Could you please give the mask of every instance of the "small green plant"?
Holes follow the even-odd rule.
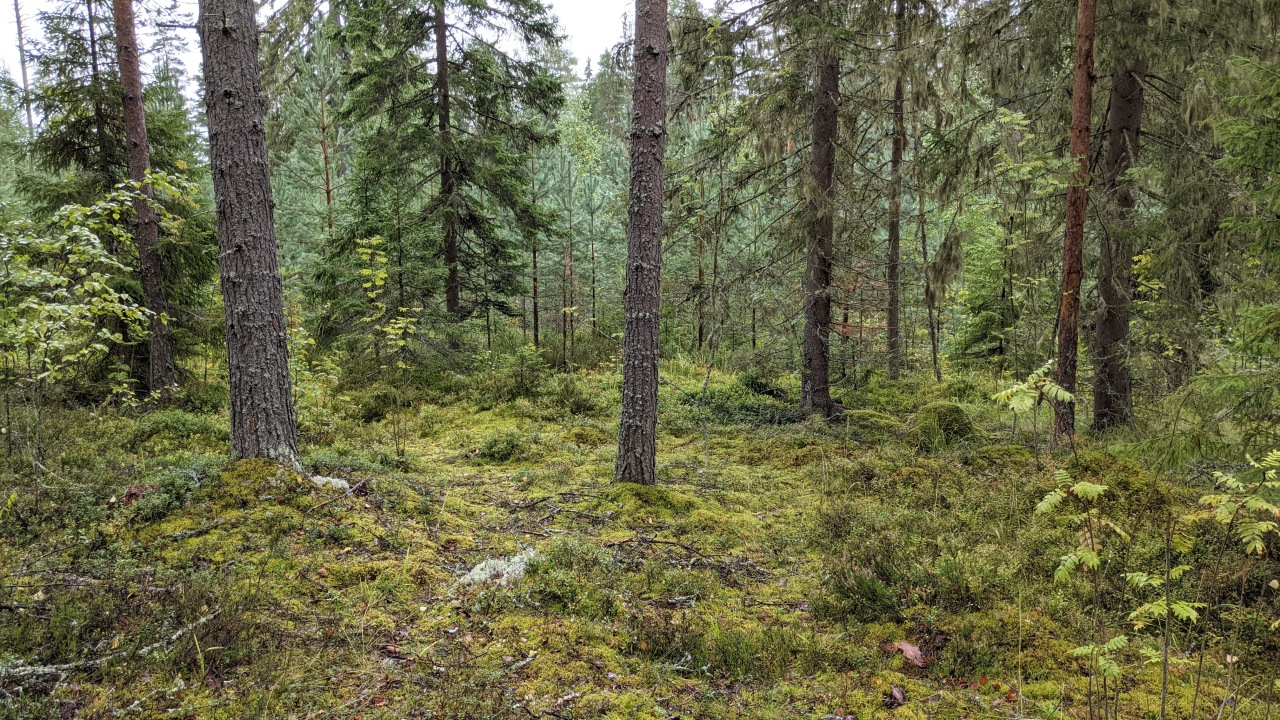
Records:
[[[993,400],[1006,406],[1013,412],[1013,432],[1017,432],[1018,419],[1021,414],[1031,412],[1033,442],[1038,434],[1036,411],[1044,400],[1068,403],[1075,401],[1071,393],[1054,382],[1049,376],[1055,365],[1054,361],[1050,360],[1027,376],[1025,380],[991,395]]]
[[[1126,634],[1112,634],[1103,612],[1102,539],[1105,534],[1111,534],[1127,545],[1132,537],[1105,510],[1102,500],[1109,490],[1107,486],[1085,480],[1075,481],[1066,470],[1059,469],[1055,473],[1057,487],[1044,496],[1035,509],[1037,515],[1058,515],[1066,524],[1077,529],[1078,545],[1060,558],[1054,577],[1055,582],[1065,583],[1078,573],[1086,573],[1090,584],[1094,641],[1074,648],[1071,655],[1088,658],[1090,717],[1096,701],[1095,693],[1100,692],[1102,708],[1107,708],[1107,682],[1118,680],[1121,670],[1117,655],[1130,644]]]
[[[1200,504],[1212,511],[1213,519],[1232,528],[1236,536],[1248,554],[1264,555],[1268,535],[1280,535],[1280,524],[1276,523],[1280,514],[1280,450],[1272,450],[1259,461],[1247,458],[1256,479],[1252,481],[1217,471],[1214,475],[1220,491],[1200,498]]]

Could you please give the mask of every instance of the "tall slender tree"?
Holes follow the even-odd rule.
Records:
[[[24,30],[20,4],[20,0],[14,0],[14,7],[19,59],[23,93],[22,101],[26,111],[28,138],[34,138],[34,122],[32,105],[30,95],[29,78],[26,54]]]
[[[159,238],[159,224],[150,188],[144,187],[134,203],[136,217],[133,238],[139,257],[139,276],[148,307],[151,311],[149,345],[149,369],[150,389],[166,393],[176,382],[175,343],[169,320],[171,313],[164,286],[166,272],[163,261],[157,250]],[[122,90],[124,131],[128,158],[128,174],[131,181],[142,183],[150,168],[150,145],[148,139],[142,80],[134,17],[133,0],[112,0],[116,30],[117,56]]]
[[[814,91],[812,125],[812,153],[810,167],[812,187],[808,194],[807,212],[811,220],[804,284],[804,309],[805,321],[802,351],[802,382],[800,407],[802,411],[815,412],[828,418],[834,411],[829,381],[831,314],[831,290],[834,248],[834,174],[838,125],[840,65],[838,57],[831,48],[824,46],[818,51],[817,76]]]
[[[902,164],[906,140],[904,116],[904,67],[901,57],[905,47],[903,38],[906,22],[906,11],[905,0],[895,0],[893,58],[890,66],[895,74],[893,87],[889,203],[887,266],[886,275],[888,290],[886,314],[886,333],[888,378],[896,381],[900,376],[902,361],[902,351],[900,331],[901,299],[900,269],[901,265]]]
[[[633,104],[630,157],[630,182],[627,231],[628,245],[624,310],[623,382],[619,442],[614,474],[614,481],[656,485],[656,457],[661,263],[662,259],[664,159],[667,134],[666,76],[668,56],[667,0],[636,0]]]
[[[1132,418],[1131,374],[1128,361],[1130,308],[1133,292],[1133,219],[1136,201],[1128,171],[1138,162],[1142,118],[1144,107],[1145,60],[1126,42],[1122,42],[1112,75],[1109,107],[1105,175],[1105,187],[1115,213],[1115,223],[1100,234],[1098,289],[1100,301],[1095,329],[1095,356],[1093,429],[1102,431],[1128,423]],[[1133,30],[1146,23],[1145,11],[1139,3],[1129,12],[1130,26],[1122,36],[1127,38]]]
[[[1067,194],[1066,223],[1063,250],[1063,272],[1057,326],[1057,384],[1070,393],[1075,393],[1077,381],[1084,229],[1087,206],[1088,160],[1094,76],[1094,49],[1096,0],[1078,0],[1070,138],[1070,155],[1075,164]],[[1070,401],[1055,402],[1054,436],[1059,438],[1073,435],[1075,428],[1075,404]]]
[[[203,53],[210,164],[215,192],[221,285],[224,301],[231,405],[232,455],[236,458],[264,457],[288,465],[298,465],[296,425],[289,369],[282,282],[278,269],[265,131],[266,104],[260,76],[258,30],[253,0],[201,0],[198,25]]]

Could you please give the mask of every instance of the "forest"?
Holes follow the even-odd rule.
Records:
[[[16,64],[0,77],[0,719],[853,719],[1264,720],[1280,717],[1280,0],[634,0],[597,57],[575,57],[564,26],[569,0],[242,0],[14,0]]]

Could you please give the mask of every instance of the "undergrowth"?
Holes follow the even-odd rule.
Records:
[[[0,478],[0,571],[0,717],[385,718],[764,718],[1087,717],[1106,703],[1112,717],[1158,717],[1163,685],[1168,717],[1264,718],[1274,697],[1277,601],[1274,535],[1251,555],[1200,501],[1215,479],[1159,477],[1086,444],[1050,452],[991,399],[997,383],[978,375],[892,384],[873,378],[841,398],[846,414],[828,423],[797,416],[794,378],[664,365],[657,488],[611,484],[618,377],[605,371],[558,375],[530,357],[410,391],[329,387],[302,407],[307,471],[346,483],[321,482],[259,462],[226,463],[227,421],[222,410],[48,411],[36,468],[19,442]],[[1150,610],[1163,597],[1195,607],[1197,617],[1166,623]],[[1083,547],[1097,554],[1096,569],[1061,577],[1063,558]],[[1079,518],[1105,516],[1124,532],[1086,533]],[[1182,569],[1166,591],[1150,583],[1168,565]],[[1036,513],[1042,497],[1065,492],[1060,511]],[[1095,651],[1100,631],[1106,643],[1125,635],[1125,647]],[[1071,492],[1082,484],[1106,488],[1092,500]],[[1172,519],[1189,544],[1170,546]],[[487,561],[480,580],[460,580]]]

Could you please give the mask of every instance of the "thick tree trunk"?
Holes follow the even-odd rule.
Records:
[[[808,203],[808,211],[814,223],[809,242],[804,291],[805,326],[803,339],[802,390],[800,405],[802,411],[819,413],[825,417],[832,416],[833,410],[829,382],[831,306],[830,289],[832,278],[834,221],[833,217],[835,146],[838,125],[839,59],[827,50],[820,58],[814,101],[811,170],[813,186]]]
[[[889,380],[896,380],[900,377],[902,358],[900,327],[901,301],[900,293],[902,176],[903,157],[906,140],[904,117],[904,85],[901,61],[895,59],[893,67],[896,74],[892,104],[892,119],[891,176],[889,192],[888,244],[886,281],[888,293],[886,313],[886,335],[888,374]],[[900,54],[903,48],[901,36],[905,23],[905,0],[897,0],[895,15],[895,52]]]
[[[459,229],[456,204],[457,185],[452,163],[450,98],[447,43],[447,24],[444,1],[437,2],[435,17],[435,33],[437,78],[438,128],[440,148],[440,193],[443,206],[442,223],[445,265],[447,270],[446,287],[446,311],[457,319],[462,317],[459,257]]]
[[[1128,340],[1130,307],[1133,291],[1133,256],[1132,229],[1135,200],[1131,182],[1124,175],[1138,161],[1141,121],[1144,108],[1143,79],[1146,63],[1140,58],[1124,59],[1113,73],[1108,123],[1108,141],[1105,176],[1107,190],[1113,201],[1117,220],[1112,231],[1101,233],[1098,283],[1100,303],[1096,325],[1093,429],[1103,431],[1130,422],[1132,416],[1131,377],[1128,362]]]
[[[1057,384],[1072,394],[1076,391],[1083,254],[1084,229],[1087,205],[1088,163],[1094,70],[1093,52],[1096,0],[1079,0],[1075,52],[1072,118],[1070,132],[1070,154],[1076,165],[1067,195],[1066,228],[1064,240],[1063,273],[1057,328]],[[1075,426],[1075,406],[1073,402],[1058,402],[1054,404],[1055,416],[1053,432],[1055,438],[1074,435]]]
[[[666,133],[667,0],[636,0],[633,107],[630,155],[630,182],[628,212],[628,251],[624,305],[623,385],[619,443],[614,475],[614,481],[656,484],[656,441],[660,312],[660,281],[663,222],[663,185]]]
[[[298,466],[296,427],[290,380],[282,282],[278,267],[265,133],[265,102],[260,75],[255,4],[252,0],[201,0],[198,30],[202,40],[211,173],[215,191],[221,286],[224,299],[231,404],[232,456],[236,458],[262,457],[293,466]]]
[[[165,271],[162,259],[158,253],[159,225],[156,211],[149,201],[153,195],[150,188],[143,188],[143,195],[136,198],[134,204],[136,219],[133,236],[139,257],[139,276],[148,307],[153,313],[150,322],[149,357],[150,390],[166,392],[176,384],[176,368],[174,339],[169,323],[170,309],[164,289]],[[132,0],[113,0],[120,79],[123,91],[123,115],[126,145],[128,150],[128,173],[130,180],[142,183],[150,166],[149,148],[140,65]]]

